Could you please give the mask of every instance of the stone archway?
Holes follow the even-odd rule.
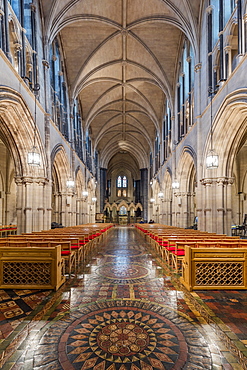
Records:
[[[52,221],[57,223],[63,226],[69,226],[72,224],[71,215],[73,205],[72,203],[73,193],[66,187],[66,182],[69,177],[69,161],[67,155],[63,146],[59,145],[53,149],[51,157],[52,157],[52,179],[53,183],[52,194]]]
[[[227,96],[215,116],[213,124],[213,130],[214,148],[219,157],[219,167],[215,169],[208,169],[204,168],[203,177],[201,180],[202,190],[202,195],[199,220],[199,226],[200,230],[206,230],[212,232],[231,234],[231,225],[238,222],[243,218],[243,214],[247,212],[245,208],[239,207],[239,200],[244,202],[241,204],[246,207],[244,195],[240,195],[246,187],[246,172],[247,162],[245,152],[247,132],[247,122],[246,118],[247,108],[247,89],[242,89]],[[204,159],[210,146],[210,137],[204,147]]]
[[[3,86],[0,90],[0,98],[1,102],[0,111],[0,135],[3,147],[7,149],[5,158],[9,173],[4,172],[2,179],[6,182],[4,189],[6,195],[4,203],[6,216],[4,221],[9,223],[13,222],[17,224],[17,233],[36,231],[46,229],[50,223],[50,215],[51,205],[49,193],[51,185],[47,171],[47,160],[44,147],[38,130],[36,136],[36,146],[41,156],[41,166],[30,166],[27,161],[28,153],[33,146],[34,130],[34,115],[18,92]],[[34,105],[34,97],[30,95],[30,91],[28,91],[29,103]]]
[[[79,225],[85,223],[85,217],[87,201],[87,197],[85,191],[85,179],[82,171],[80,167],[79,166],[76,172],[76,224]]]
[[[196,195],[197,183],[196,179],[195,154],[193,150],[189,147],[185,147],[182,153],[178,163],[178,168],[180,187],[178,191],[174,192],[174,197],[173,199],[174,203],[173,207],[173,211],[175,215],[176,221],[175,225],[185,228],[189,228],[193,226],[195,221],[196,213]]]
[[[163,222],[162,223],[166,225],[172,225],[172,194],[173,196],[172,190],[172,186],[171,171],[169,170],[168,169],[165,173],[164,178],[162,182],[162,187],[164,190],[164,196],[162,204],[163,215],[162,218]]]

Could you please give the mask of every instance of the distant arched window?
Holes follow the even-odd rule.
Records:
[[[117,181],[117,187],[123,187],[121,186],[122,184],[122,180],[121,176],[118,176]]]
[[[127,197],[127,195],[128,181],[126,176],[120,176],[120,174],[117,178],[116,184],[117,190],[117,197]]]
[[[121,176],[119,175],[117,179],[117,187],[120,188],[127,188],[127,177],[125,176]]]
[[[122,187],[126,188],[127,186],[127,180],[126,176],[123,176],[122,181]]]

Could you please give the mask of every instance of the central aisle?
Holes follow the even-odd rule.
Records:
[[[2,369],[9,369],[15,360],[14,369],[24,369],[105,370],[200,369],[231,369],[219,349],[227,351],[196,311],[191,311],[184,299],[183,293],[174,289],[169,276],[165,276],[161,267],[157,265],[156,261],[143,237],[132,227],[116,227],[111,229],[85,271],[73,281],[73,286],[65,286],[50,297],[42,308],[34,314],[32,320],[16,330],[19,335],[25,334],[15,354],[6,363]]]

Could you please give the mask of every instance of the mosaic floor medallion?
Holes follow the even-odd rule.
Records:
[[[185,369],[190,350],[196,342],[200,343],[200,336],[194,326],[167,308],[152,304],[146,304],[136,301],[133,306],[126,307],[126,302],[122,301],[115,306],[116,302],[108,302],[111,307],[105,308],[100,308],[100,303],[93,305],[89,313],[90,306],[86,308],[80,318],[77,310],[77,317],[70,316],[71,323],[60,338],[60,362],[64,370],[84,370],[88,369],[97,370],[150,370],[155,369],[166,370]],[[189,348],[185,337],[189,336]]]
[[[96,273],[102,277],[104,277],[108,279],[113,279],[116,283],[120,283],[124,281],[126,283],[136,283],[136,279],[141,279],[146,278],[149,274],[149,269],[140,264],[132,263],[116,262],[114,263],[106,263],[98,268],[96,269]]]

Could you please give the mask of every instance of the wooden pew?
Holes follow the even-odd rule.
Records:
[[[7,246],[2,244],[0,248],[0,289],[52,289],[57,290],[65,281],[65,277],[63,274],[63,260],[61,256],[61,245],[56,245],[52,247],[44,248],[35,248],[29,247],[26,242],[26,246],[22,244],[18,246]]]

